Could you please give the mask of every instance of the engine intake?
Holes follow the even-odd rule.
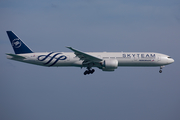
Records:
[[[104,71],[115,71],[113,70],[117,69],[118,65],[118,61],[115,59],[112,60],[112,59],[108,60],[104,60],[102,66],[103,66],[102,69]]]

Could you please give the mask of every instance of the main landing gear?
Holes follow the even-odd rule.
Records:
[[[162,68],[165,66],[160,66],[159,74],[160,73],[162,73]]]
[[[88,67],[87,69],[89,69],[85,71],[84,74],[84,75],[88,74],[92,74],[96,71],[93,69],[92,70]]]

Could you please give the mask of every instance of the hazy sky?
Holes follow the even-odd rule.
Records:
[[[31,0],[27,1],[23,0],[1,0],[0,3],[0,93],[0,120],[51,120],[144,120],[180,120],[180,65],[180,58],[179,54],[180,48],[180,0],[153,0],[149,1],[141,0],[90,0],[92,1],[84,0]],[[105,51],[116,52],[120,51],[135,52],[157,52],[166,54],[171,56],[176,62],[163,68],[163,73],[159,74],[159,67],[153,67],[149,68],[145,67],[120,67],[114,72],[104,72],[96,68],[96,72],[92,75],[83,75],[84,69],[69,67],[45,67],[32,65],[6,59],[5,53],[14,53],[6,33],[7,30],[12,30],[35,52],[48,52],[52,51],[67,52],[71,51],[64,46],[71,46],[85,52]]]

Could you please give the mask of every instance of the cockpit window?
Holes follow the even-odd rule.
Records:
[[[170,56],[167,58],[172,58]]]

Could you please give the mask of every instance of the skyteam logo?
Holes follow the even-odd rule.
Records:
[[[60,55],[63,53],[56,53],[52,52],[47,55],[42,55],[38,56],[38,60],[41,61],[47,61],[47,62],[43,64],[46,65],[52,66],[58,62],[60,60],[65,60],[68,58],[64,55]]]
[[[15,48],[17,48],[21,47],[21,40],[17,38],[12,41],[12,46]]]

